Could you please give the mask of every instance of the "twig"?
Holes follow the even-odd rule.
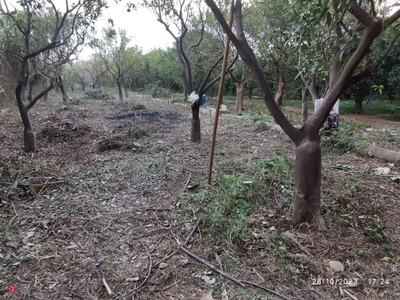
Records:
[[[78,292],[71,292],[72,295],[80,299],[81,299],[85,300],[84,296],[83,296]]]
[[[342,289],[344,293],[345,293],[350,297],[355,300],[359,300],[348,291],[344,288]]]
[[[191,257],[206,265],[208,267],[214,271],[218,273],[224,277],[227,278],[241,286],[244,287],[243,282],[242,284],[240,280],[234,278],[228,274],[227,274],[219,269],[213,265],[207,262],[201,258],[191,252],[185,248],[181,247],[179,249],[184,252]]]
[[[149,267],[148,272],[146,276],[139,286],[134,290],[137,291],[140,287],[144,285],[144,284],[148,279],[150,277],[150,273],[151,273],[153,267],[152,262],[153,264],[151,254],[147,248],[148,247],[145,247],[143,243],[139,240],[139,241],[141,244],[145,249],[149,257],[149,265],[150,263]]]
[[[252,285],[259,288],[264,290],[281,298],[282,299],[286,300],[290,300],[290,298],[287,298],[287,297],[276,292],[268,288],[263,286],[256,283],[245,280],[241,280],[241,282],[250,285]]]
[[[187,180],[183,188],[183,190],[185,190],[191,178],[191,172],[190,172]]]
[[[144,284],[148,279],[153,268],[153,264],[151,254],[149,251],[139,239],[139,241],[140,243],[146,251],[148,255],[149,259],[149,269],[147,274],[143,281],[139,284],[140,285],[125,295],[124,296],[124,297],[122,298],[127,299],[127,297],[138,291]]]
[[[94,237],[92,237],[92,248],[93,254],[95,258],[96,264],[96,268],[97,266],[99,270],[101,275],[103,284],[105,287],[109,295],[112,295],[113,293],[106,281],[104,275],[98,255],[94,247]]]
[[[162,237],[156,244],[150,252],[150,253],[154,252],[154,251],[161,242],[162,241]]]
[[[198,227],[199,223],[199,220],[198,220],[194,227],[192,229],[185,241],[182,247],[186,247],[188,242],[189,242],[191,238],[195,232]]]
[[[194,227],[192,229],[189,235],[186,239],[182,247],[178,248],[184,252],[191,257],[204,264],[211,269],[226,278],[234,282],[243,287],[245,287],[243,283],[257,287],[277,296],[285,300],[290,300],[290,299],[266,287],[260,285],[256,283],[245,280],[239,280],[222,271],[222,267],[219,269],[213,265],[204,260],[191,252],[185,248],[184,248],[198,227],[199,223],[199,220]],[[220,265],[221,267],[221,262]]]
[[[167,260],[171,257],[177,254],[179,252],[175,251],[173,252],[162,259],[153,265],[153,269],[154,268],[160,264],[161,263]]]
[[[15,213],[15,216],[11,218],[9,222],[9,226],[11,226],[13,221],[15,221],[13,220],[19,216],[19,215],[16,210],[14,205],[13,202],[11,202],[13,209]]]

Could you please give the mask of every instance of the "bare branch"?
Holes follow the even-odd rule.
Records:
[[[255,80],[263,93],[264,102],[275,119],[285,132],[292,140],[296,144],[301,141],[302,137],[299,130],[295,128],[285,116],[276,103],[275,104],[274,98],[269,88],[268,83],[261,69],[258,64],[257,60],[253,51],[247,42],[243,29],[242,20],[241,1],[238,0],[235,7],[235,21],[237,33],[237,37],[231,30],[225,20],[221,12],[213,0],[206,0],[206,2],[223,28],[229,38],[235,46],[243,61],[247,64],[253,75]]]
[[[37,101],[43,97],[43,96],[54,88],[54,84],[55,78],[53,77],[49,86],[35,97],[26,107],[28,111],[29,110],[35,105]]]

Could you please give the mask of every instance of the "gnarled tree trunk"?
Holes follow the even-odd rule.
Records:
[[[62,76],[61,75],[57,77],[57,84],[60,88],[62,95],[63,102],[68,106],[69,106],[70,100],[66,89],[64,84]]]
[[[27,96],[27,84],[23,82],[19,82],[16,88],[16,96],[19,109],[21,117],[23,122],[24,128],[24,152],[34,152],[37,150],[36,137],[35,133],[33,131],[32,125],[29,117],[28,110],[24,102]]]

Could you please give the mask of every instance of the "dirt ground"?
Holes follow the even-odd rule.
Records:
[[[247,228],[243,238],[233,240],[216,230],[208,230],[212,225],[200,221],[206,204],[195,200],[197,195],[205,191],[212,195],[218,174],[249,176],[248,168],[266,157],[279,157],[284,151],[293,156],[293,146],[284,134],[273,130],[257,130],[259,124],[249,118],[232,113],[220,115],[212,187],[206,187],[213,122],[210,116],[202,116],[202,144],[190,143],[190,109],[182,104],[169,105],[166,100],[145,98],[137,95],[123,105],[116,100],[101,101],[85,100],[66,109],[61,103],[38,103],[30,113],[37,136],[38,153],[28,154],[23,152],[21,121],[15,106],[4,104],[0,110],[0,296],[5,299],[238,299],[400,299],[399,221],[400,209],[400,165],[351,153],[335,155],[324,149],[323,160],[323,207],[329,230],[323,233],[313,224],[292,225],[290,221],[290,203],[283,202],[283,190],[276,184],[272,194],[255,196],[250,202],[253,214],[245,220]],[[369,123],[364,132],[379,145],[398,150],[400,140],[399,121],[369,116],[366,121],[361,116],[357,121]],[[390,167],[389,175],[378,175],[374,170],[379,167]],[[345,270],[334,271],[334,261],[339,261]]]

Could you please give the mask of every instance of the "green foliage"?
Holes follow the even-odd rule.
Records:
[[[360,256],[365,256],[366,253],[364,249],[360,249],[357,251],[357,255]]]
[[[375,84],[370,87],[375,91],[378,91],[380,95],[382,95],[384,87],[383,85],[379,85],[379,86]]]
[[[363,125],[358,122],[345,120],[341,120],[338,128],[334,129],[329,134],[321,135],[321,147],[325,148],[331,153],[340,155],[349,152],[353,152],[356,148],[356,146],[366,144],[366,139],[362,136],[359,135],[359,130]]]
[[[285,204],[289,204],[293,195],[292,180],[293,159],[283,148],[279,156],[278,155],[260,160],[252,166],[252,170],[255,174],[259,174],[261,181],[259,184],[260,186],[265,185],[273,188],[279,194],[280,198]],[[268,184],[265,183],[266,180]]]
[[[169,96],[169,90],[164,88],[158,87],[153,87],[151,91],[151,94],[153,98],[165,98]]]
[[[102,88],[98,89],[94,89],[86,91],[85,90],[85,94],[89,99],[102,100],[106,100],[114,98],[104,89]]]
[[[286,266],[290,257],[287,250],[286,249],[286,245],[282,239],[279,235],[277,231],[272,231],[268,236],[268,245],[270,250],[272,254],[277,260],[277,266],[282,267]]]
[[[254,122],[259,121],[270,122],[274,122],[274,118],[269,114],[260,112],[246,112],[242,114],[244,115],[244,116],[254,121]]]
[[[376,215],[373,216],[365,216],[364,220],[363,218],[362,220],[362,224],[364,231],[371,239],[377,243],[381,243],[385,241],[384,231],[386,227],[386,219],[380,217]]]
[[[394,259],[396,255],[396,248],[393,246],[389,244],[383,244],[382,246],[384,250],[385,254],[385,256],[391,259]]]
[[[380,140],[388,142],[395,142],[398,134],[397,135],[397,130],[390,128],[383,128],[378,131],[379,133],[377,136]]]
[[[400,103],[397,101],[392,101],[394,102],[384,100],[380,100],[376,99],[378,100],[374,100],[370,103],[365,105],[363,105],[363,114],[369,115],[382,114],[393,114],[394,110]],[[345,114],[354,113],[354,101],[352,100],[341,100],[340,103],[340,112],[341,114]]]
[[[251,215],[251,209],[246,197],[246,186],[243,182],[244,178],[223,174],[218,177],[217,182],[218,189],[217,194],[213,196],[213,200],[208,204],[206,212],[202,219],[202,223],[210,230],[217,229],[221,231],[230,241],[243,238],[246,230],[246,224],[244,220],[246,217]]]

